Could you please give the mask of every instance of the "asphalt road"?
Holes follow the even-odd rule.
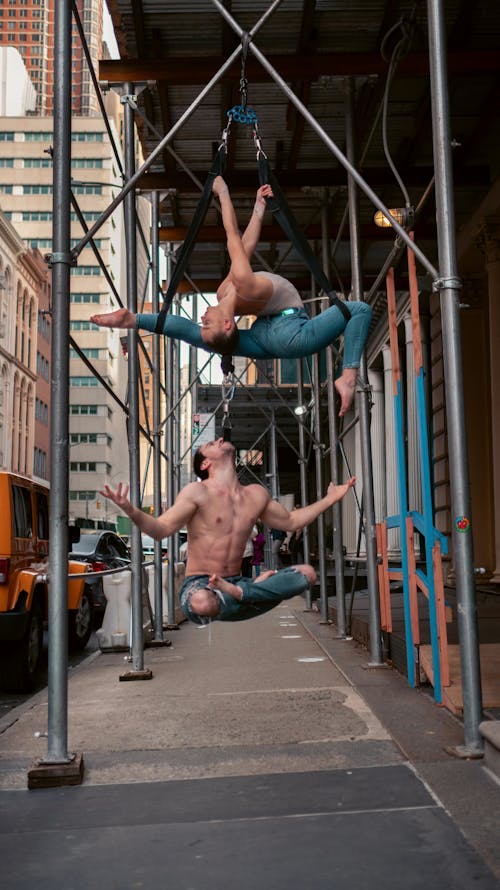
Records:
[[[35,694],[47,686],[48,680],[48,661],[47,632],[44,635],[44,645],[41,668],[39,676],[39,680],[35,688],[32,692],[23,694],[19,693],[7,693],[0,690],[0,718],[6,715],[14,708],[27,701]],[[69,654],[68,661],[69,671],[76,666],[98,648],[97,635],[93,632],[86,647],[83,651]]]

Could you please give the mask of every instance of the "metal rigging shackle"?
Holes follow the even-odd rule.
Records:
[[[235,387],[234,366],[232,360],[232,356],[228,355],[221,356],[221,369],[223,373],[222,386],[222,403],[223,407],[222,428],[223,441],[232,441],[232,427],[230,415],[230,403],[234,395]]]

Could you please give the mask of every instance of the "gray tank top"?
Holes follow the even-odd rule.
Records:
[[[256,273],[267,278],[272,282],[273,288],[273,292],[271,297],[261,311],[257,312],[257,316],[279,315],[284,309],[291,308],[303,308],[304,304],[296,288],[286,279],[279,275],[265,271],[259,271]]]

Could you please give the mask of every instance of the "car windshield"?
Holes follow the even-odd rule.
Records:
[[[73,544],[72,549],[72,553],[86,554],[92,554],[96,549],[100,536],[96,534],[82,534],[79,541]]]
[[[142,532],[141,537],[143,551],[154,553],[155,539],[148,535]],[[164,538],[161,542],[162,550],[167,550],[168,542],[168,538]]]

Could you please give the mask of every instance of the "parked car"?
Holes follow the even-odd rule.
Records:
[[[30,691],[34,686],[42,652],[44,623],[48,621],[49,613],[48,559],[49,555],[49,489],[27,477],[0,470],[0,509],[2,518],[0,524],[0,687],[6,691]],[[84,649],[92,631],[92,597],[84,577],[68,580],[67,591],[68,625],[68,642],[71,649]],[[69,561],[68,574],[84,575],[85,563]],[[70,541],[78,533],[78,529],[69,529]]]
[[[141,533],[141,537],[143,554],[144,559],[150,560],[154,553],[154,539],[150,536],[144,533]],[[187,540],[187,529],[182,529],[178,531],[179,547],[184,546]],[[162,547],[162,555],[165,560],[168,556],[168,538],[166,538],[161,541]],[[180,560],[184,557],[179,556]]]
[[[143,559],[150,561],[154,555],[154,549],[155,539],[145,533],[141,533],[141,539],[143,555]],[[162,556],[164,560],[168,555],[168,539],[166,538],[161,541],[162,547]]]
[[[178,557],[180,562],[184,562],[186,565],[187,559],[188,550],[187,535],[187,529],[181,529],[179,532],[179,553]]]
[[[91,572],[101,572],[108,569],[127,568],[131,562],[129,550],[120,536],[111,531],[102,530],[96,531],[81,530],[80,540],[73,545],[70,557],[87,563]],[[104,592],[102,577],[96,576],[86,579],[91,591],[97,627],[101,625],[106,605],[106,598]]]

